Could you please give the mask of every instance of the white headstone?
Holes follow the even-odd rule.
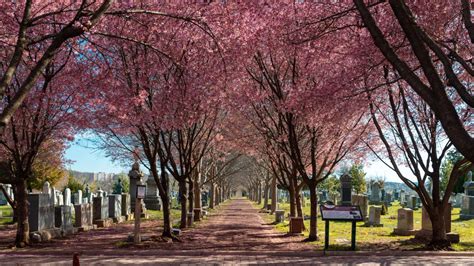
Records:
[[[64,192],[64,205],[69,206],[71,205],[71,190],[68,188],[66,188]]]
[[[82,204],[83,202],[82,201],[83,199],[82,190],[78,190],[77,194],[78,198],[78,204]]]

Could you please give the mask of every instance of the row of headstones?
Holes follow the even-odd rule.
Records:
[[[130,204],[130,194],[115,194],[107,195],[101,191],[95,195],[93,193],[85,200],[81,202],[74,200],[73,204],[67,200],[63,201],[63,204],[55,205],[55,192],[45,186],[43,190],[47,193],[32,193],[28,194],[29,206],[29,216],[30,230],[34,239],[46,235],[37,232],[47,231],[49,235],[65,235],[73,233],[77,231],[86,231],[98,227],[105,227],[117,222],[132,219]],[[67,188],[64,195],[66,199],[70,199]],[[80,191],[77,198],[82,199]],[[73,225],[73,215],[75,221]]]

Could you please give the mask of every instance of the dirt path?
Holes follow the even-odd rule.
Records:
[[[29,254],[72,254],[76,253],[85,254],[101,254],[112,253],[125,254],[155,249],[164,250],[205,252],[218,251],[286,251],[309,250],[309,246],[302,244],[300,237],[289,237],[275,231],[271,225],[266,225],[256,209],[245,199],[234,199],[221,206],[219,210],[210,215],[208,219],[199,224],[194,228],[186,229],[181,236],[182,242],[152,242],[138,248],[124,245],[128,235],[133,231],[133,223],[116,225],[111,227],[75,234],[62,239],[55,239],[46,243],[36,244],[32,247],[17,251],[14,253]],[[142,231],[145,236],[159,235],[161,221],[148,221],[142,224]],[[4,252],[12,252],[5,248],[13,238],[15,232],[11,229],[0,231],[1,242]]]

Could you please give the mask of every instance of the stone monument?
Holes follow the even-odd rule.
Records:
[[[161,206],[159,198],[159,192],[155,181],[153,177],[151,175],[147,177],[146,184],[146,195],[144,201],[144,203],[147,209],[154,210],[161,210]]]
[[[393,234],[395,235],[408,236],[415,235],[417,231],[415,230],[414,229],[414,223],[413,210],[408,208],[402,208],[398,210],[398,213],[397,228],[394,229]]]
[[[71,200],[71,192],[70,188],[65,188],[64,193],[64,205],[69,206],[71,206],[72,205]]]
[[[423,205],[422,207],[422,226],[421,230],[418,231],[415,236],[417,238],[426,239],[430,240],[432,236],[432,225],[431,220],[428,213],[424,207]],[[458,243],[460,239],[459,238],[459,234],[451,232],[451,220],[452,208],[451,204],[448,204],[448,206],[445,211],[444,216],[445,225],[447,237],[448,240],[453,243]]]
[[[368,215],[368,207],[369,209],[368,200],[368,196],[364,195],[361,195],[356,194],[352,195],[352,205],[356,205],[360,207],[364,221],[367,221]]]
[[[29,208],[29,217],[28,215],[29,221],[30,231],[34,232],[35,231],[41,231],[46,229],[50,229],[54,228],[55,224],[55,213],[54,206],[50,200],[49,194],[28,194],[28,201],[30,205]]]
[[[382,211],[382,207],[380,206],[371,206],[369,212],[369,218],[368,222],[364,225],[368,226],[383,227],[383,224],[380,223],[380,220]]]
[[[462,197],[462,202],[460,218],[461,219],[465,220],[474,218],[474,183],[472,180],[472,172],[468,172],[468,179],[464,184],[465,193]]]
[[[109,218],[112,218],[115,223],[119,223],[124,221],[126,219],[125,218],[122,214],[122,194],[110,194],[112,195],[108,195],[108,201],[109,201],[108,205],[109,211],[108,209]]]
[[[82,231],[88,231],[94,228],[93,223],[93,214],[92,203],[86,203],[78,205],[74,205],[75,211],[75,222],[74,226],[81,232]]]
[[[371,185],[371,191],[369,199],[370,203],[369,201],[370,204],[379,205],[381,204],[381,194],[380,190],[381,188],[379,183],[377,182],[373,182]]]
[[[56,206],[55,209],[55,227],[60,228],[62,236],[72,234],[74,233],[74,229],[72,219],[72,206],[68,205],[65,205],[61,206]]]
[[[98,196],[93,198],[93,223],[97,225],[97,227],[107,227],[111,225],[113,220],[109,217],[109,201],[107,197],[102,197],[100,193]]]
[[[135,204],[137,188],[137,185],[143,185],[143,183],[142,179],[144,175],[142,171],[141,172],[139,164],[140,163],[136,162],[132,165],[132,169],[130,170],[128,175],[130,179],[129,185],[129,189],[131,202],[130,201],[131,208],[131,212],[134,213],[135,209]],[[145,216],[146,210],[146,209],[143,203],[142,204],[141,210],[142,208],[141,216]]]
[[[344,205],[351,205],[352,203],[352,177],[347,174],[343,174],[340,179],[341,187],[341,204]]]

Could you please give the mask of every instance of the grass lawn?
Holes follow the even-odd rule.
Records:
[[[422,249],[425,244],[416,240],[411,236],[398,236],[392,235],[393,230],[397,224],[397,210],[401,207],[396,201],[389,209],[388,214],[381,217],[381,222],[384,227],[365,227],[363,222],[357,223],[357,237],[356,235],[357,247],[360,250],[371,250],[394,249],[401,250]],[[453,244],[453,248],[458,251],[474,251],[474,220],[459,220],[460,208],[455,208],[452,213],[452,231],[460,234],[461,243],[457,244]],[[330,249],[350,249],[351,229],[351,222],[336,222],[330,221]],[[312,243],[318,248],[323,248],[324,244],[324,230],[325,222],[321,220],[320,216],[318,211],[318,233],[320,240]],[[414,212],[415,229],[421,229],[421,208]],[[287,219],[285,222],[275,225],[277,229],[283,232],[288,232],[288,227],[289,223]],[[289,204],[285,203],[279,203],[279,209],[285,210],[285,217],[289,212]],[[274,215],[264,215],[265,220],[270,223],[274,221]],[[310,211],[309,202],[303,209],[304,215],[309,215]],[[309,220],[305,220],[305,226],[309,229]],[[305,230],[304,235],[307,236],[309,232]],[[264,204],[256,207],[262,208]]]
[[[180,224],[181,210],[176,208],[171,208],[171,215],[172,227],[175,228],[179,228]],[[152,220],[162,220],[163,218],[163,211],[150,210],[146,210],[149,215],[149,219]],[[207,210],[209,216],[211,214],[214,212],[223,206],[224,206],[229,203],[227,202],[229,201],[224,201],[219,205],[214,208],[216,209],[212,209],[208,208]],[[201,219],[201,221],[205,221],[208,217],[205,217]],[[199,222],[195,222],[193,226],[194,226],[200,223]]]
[[[2,213],[0,216],[0,225],[8,224],[12,222],[13,211],[11,207],[8,205],[3,205],[5,206],[0,206],[0,212]]]
[[[175,209],[171,209],[170,219],[171,219],[172,226],[175,228],[179,227],[180,211],[181,210]],[[147,212],[149,216],[149,220],[163,220],[163,211],[151,210],[147,210]]]

